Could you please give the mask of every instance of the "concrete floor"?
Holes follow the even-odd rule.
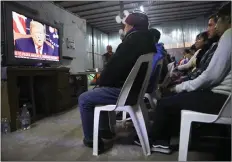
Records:
[[[122,129],[119,124],[117,131],[117,139],[113,142],[114,144],[109,150],[102,154],[97,157],[92,155],[92,149],[84,147],[82,143],[82,130],[80,116],[78,109],[74,109],[69,111],[62,114],[56,115],[39,121],[32,126],[32,128],[26,131],[15,132],[6,135],[2,135],[2,148],[1,150],[2,160],[18,161],[22,160],[49,161],[60,161],[64,160],[71,161],[83,160],[94,161],[102,160],[105,161],[122,160],[127,161],[131,160],[144,161],[177,161],[178,156],[178,152],[174,152],[173,154],[169,155],[165,155],[157,153],[152,153],[152,155],[148,157],[143,156],[141,148],[132,144],[132,139],[128,130]],[[213,156],[210,154],[194,152],[190,151],[188,155],[188,160],[213,160]]]

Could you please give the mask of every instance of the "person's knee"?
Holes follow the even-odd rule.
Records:
[[[88,102],[88,96],[87,98],[88,92],[85,92],[83,93],[79,96],[78,101],[79,106],[83,105],[84,103]]]

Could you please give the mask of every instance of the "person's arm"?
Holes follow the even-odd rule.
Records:
[[[192,67],[193,65],[194,60],[195,62],[196,57],[199,52],[199,51],[200,50],[196,51],[194,55],[192,56],[194,57],[190,57],[192,58],[188,61],[189,62],[183,65],[178,66],[177,69],[181,71],[184,70],[186,70]]]
[[[192,91],[199,89],[205,88],[209,88],[220,83],[228,73],[228,72],[231,68],[231,64],[232,46],[232,42],[231,33],[232,35],[231,29],[228,29],[222,36],[219,42],[218,47],[215,52],[206,70],[200,75],[196,78],[196,79],[184,82],[174,87],[174,91],[178,93],[185,91],[189,92]]]

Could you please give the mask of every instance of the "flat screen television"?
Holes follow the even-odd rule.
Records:
[[[59,26],[52,24],[38,18],[38,15],[34,14],[27,10],[10,3],[4,3],[4,16],[5,38],[4,42],[6,47],[5,54],[5,65],[16,65],[20,66],[27,65],[36,65],[40,63],[52,64],[60,61],[61,57],[61,31]]]

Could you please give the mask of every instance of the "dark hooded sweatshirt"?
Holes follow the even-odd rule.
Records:
[[[122,87],[130,72],[135,64],[137,60],[141,55],[156,51],[156,50],[153,43],[153,38],[149,31],[148,30],[144,31],[140,31],[133,30],[129,31],[123,40],[123,42],[117,47],[116,51],[107,64],[101,73],[99,82],[99,86],[102,87],[113,87],[120,88]]]

